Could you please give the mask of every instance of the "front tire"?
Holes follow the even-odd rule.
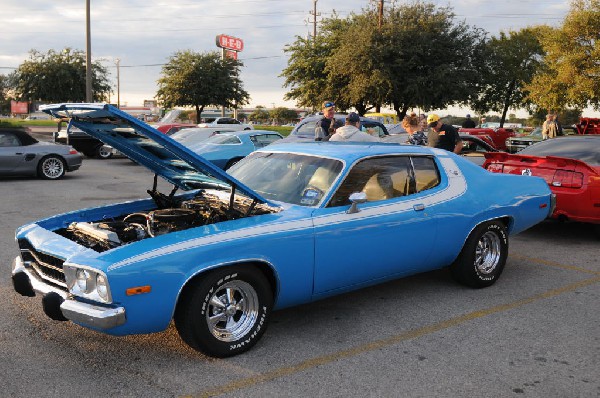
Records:
[[[41,159],[38,165],[38,176],[44,179],[53,180],[58,179],[64,176],[66,169],[65,163],[61,157],[53,155],[49,155]]]
[[[210,356],[223,358],[239,354],[248,350],[260,339],[266,328],[273,305],[273,297],[271,288],[265,276],[255,267],[249,265],[218,269],[203,276],[196,284],[189,287],[183,293],[175,313],[175,324],[180,336],[189,346]]]
[[[508,251],[508,238],[506,228],[503,223],[496,221],[491,221],[479,225],[471,232],[460,254],[450,268],[454,279],[460,283],[475,288],[481,288],[490,286],[498,280],[504,268],[507,259]]]

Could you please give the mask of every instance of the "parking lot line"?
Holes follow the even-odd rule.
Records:
[[[518,308],[545,299],[551,298],[584,287],[595,284],[600,282],[600,276],[587,279],[525,298],[511,302],[472,312],[445,320],[441,322],[405,332],[400,334],[355,347],[306,360],[294,365],[280,368],[255,376],[244,378],[195,395],[189,395],[185,397],[209,397],[221,395],[290,375],[323,365],[364,353],[373,351],[405,341],[421,337],[477,319]],[[565,266],[569,269],[578,267]]]
[[[568,270],[581,272],[594,275],[600,275],[600,272],[587,269],[575,266],[561,264],[559,263],[547,260],[535,258],[517,254],[510,254],[509,257],[510,258],[518,260],[526,261],[552,267]]]

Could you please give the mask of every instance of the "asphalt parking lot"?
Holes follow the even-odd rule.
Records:
[[[1,193],[0,256],[4,268],[0,275],[0,293],[4,301],[0,308],[0,383],[2,396],[21,397],[174,397],[179,396],[276,397],[600,397],[600,239],[590,225],[546,222],[511,238],[508,263],[500,281],[488,289],[474,290],[455,284],[445,269],[407,278],[306,305],[275,312],[264,338],[248,353],[228,359],[210,359],[192,350],[181,341],[173,326],[163,333],[113,338],[66,322],[54,322],[43,314],[39,298],[24,298],[13,291],[9,265],[18,252],[13,231],[22,224],[61,212],[141,197],[152,184],[152,175],[126,159],[85,159],[82,168],[59,181],[9,178],[0,179]]]

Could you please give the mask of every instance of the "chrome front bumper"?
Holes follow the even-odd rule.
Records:
[[[106,307],[78,301],[72,298],[68,293],[61,289],[47,283],[38,276],[27,262],[23,262],[19,256],[13,260],[12,267],[13,284],[16,280],[23,281],[23,275],[26,276],[33,292],[45,296],[56,295],[61,296],[56,305],[60,304],[59,310],[65,318],[79,324],[95,329],[100,329],[104,330],[113,328],[122,325],[126,322],[125,308],[121,307]],[[21,294],[30,296],[34,294],[25,294],[15,286],[15,290]]]

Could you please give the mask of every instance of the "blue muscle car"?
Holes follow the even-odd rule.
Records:
[[[148,125],[111,106],[102,104],[64,104],[44,106],[44,111],[56,117],[69,117],[74,125],[156,173],[149,197],[134,201],[71,212],[37,221],[19,228],[15,234],[21,252],[11,265],[14,290],[25,296],[41,295],[46,314],[55,320],[69,320],[86,327],[114,335],[160,332],[173,320],[182,339],[192,347],[211,356],[226,357],[246,351],[264,335],[272,310],[301,304],[404,276],[449,266],[458,282],[477,288],[490,286],[499,278],[507,258],[509,235],[521,232],[552,215],[553,198],[545,181],[535,177],[493,174],[452,153],[427,147],[379,143],[369,144],[335,143],[289,143],[264,147],[235,164],[228,173]],[[168,193],[157,191],[158,175],[174,185]]]

